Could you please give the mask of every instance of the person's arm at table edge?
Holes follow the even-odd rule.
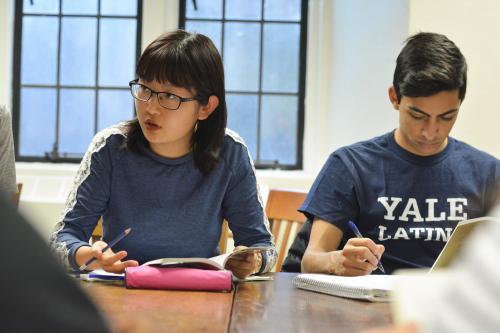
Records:
[[[343,234],[342,230],[328,222],[318,218],[314,218],[309,242],[301,262],[301,271],[305,273],[321,273],[330,274],[332,271],[332,259],[333,251],[337,250],[342,238]]]

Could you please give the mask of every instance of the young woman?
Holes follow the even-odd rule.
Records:
[[[72,190],[68,198],[66,207],[51,239],[51,245],[71,267],[77,268],[93,257],[97,259],[88,269],[102,268],[111,272],[121,272],[127,267],[162,257],[211,257],[218,254],[218,245],[223,219],[227,220],[233,233],[236,246],[273,245],[256,181],[253,165],[246,146],[240,137],[225,127],[227,116],[222,59],[213,43],[204,35],[177,30],[160,36],[145,49],[138,62],[136,70],[137,78],[129,83],[135,102],[137,117],[131,121],[106,129],[96,135],[83,159]],[[261,256],[251,255],[230,261],[227,266],[238,278],[269,271],[275,263],[275,250]],[[88,240],[101,215],[103,219],[103,240],[89,247]],[[133,231],[110,250],[101,253],[107,243],[130,226]]]

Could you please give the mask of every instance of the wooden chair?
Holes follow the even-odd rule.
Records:
[[[222,254],[226,253],[228,240],[228,239],[233,236],[228,227],[228,224],[226,220],[223,221],[223,222],[220,239],[219,240],[219,249],[221,254]]]
[[[17,183],[17,193],[13,195],[13,202],[17,208],[19,205],[21,193],[23,187],[23,183]]]
[[[282,189],[271,189],[269,193],[266,205],[266,214],[269,220],[274,238],[278,254],[277,262],[275,268],[276,272],[280,272],[285,257],[291,244],[295,238],[301,226],[306,220],[305,216],[297,210],[303,202],[307,194],[306,192]]]
[[[98,224],[96,226],[91,236],[91,241],[92,245],[95,241],[101,240],[103,232],[102,227],[102,218],[103,217],[99,218]]]

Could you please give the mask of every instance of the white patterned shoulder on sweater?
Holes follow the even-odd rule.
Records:
[[[125,123],[121,123],[105,129],[95,135],[88,148],[82,160],[78,171],[73,182],[72,188],[67,198],[65,206],[50,238],[50,245],[60,259],[62,263],[69,268],[70,266],[68,258],[69,251],[65,242],[57,242],[57,235],[64,227],[64,218],[74,207],[76,203],[76,194],[79,187],[85,180],[90,173],[91,168],[91,159],[93,154],[101,150],[105,145],[108,138],[113,135],[117,134],[125,136]]]

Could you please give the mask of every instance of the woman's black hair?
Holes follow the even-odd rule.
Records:
[[[225,97],[224,74],[222,60],[218,51],[210,39],[202,34],[187,32],[183,30],[178,30],[162,34],[145,49],[138,61],[136,71],[137,77],[145,81],[156,81],[160,83],[168,82],[173,85],[195,91],[197,98],[201,104],[206,104],[211,95],[217,96],[219,101],[218,106],[207,119],[198,121],[197,128],[191,139],[191,146],[195,165],[204,175],[208,175],[219,161],[219,156],[224,138],[227,119],[227,111]],[[137,154],[141,152],[140,146],[148,143],[136,118],[127,123],[127,132],[126,147]]]
[[[444,35],[435,33],[422,32],[408,38],[404,47],[398,56],[393,81],[393,85],[397,95],[398,101],[400,101],[402,96],[415,97],[427,97],[443,91],[449,91],[458,89],[460,101],[464,101],[467,83],[467,64],[465,58],[457,46]]]

